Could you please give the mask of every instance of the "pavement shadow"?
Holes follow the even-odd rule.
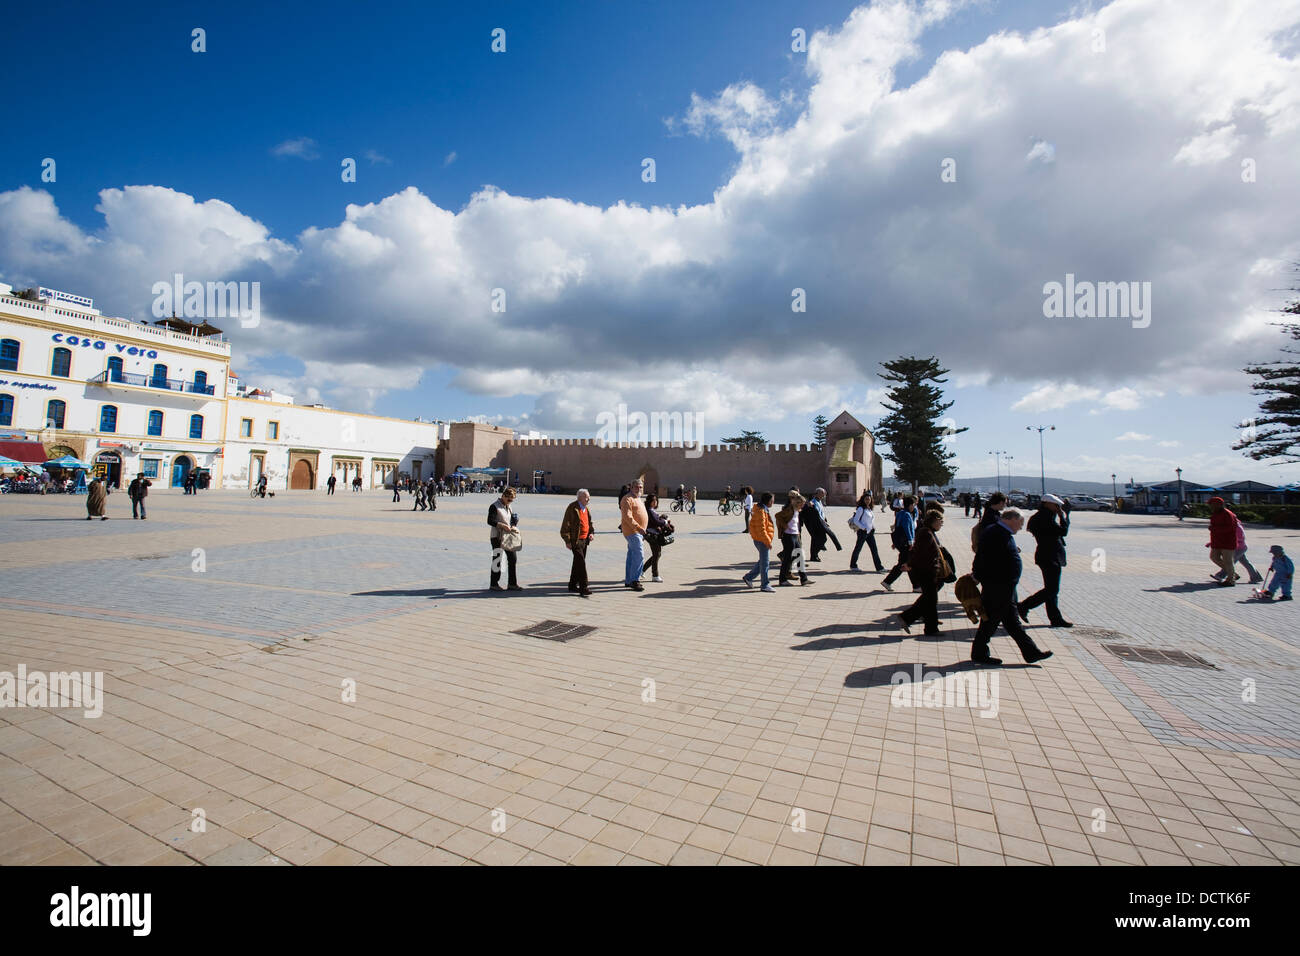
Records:
[[[896,684],[914,684],[918,666],[923,680],[933,675],[947,676],[951,674],[986,669],[970,660],[953,664],[941,666],[927,666],[920,662],[899,663],[879,665],[852,672],[844,679],[844,686],[852,688],[866,688]],[[1005,663],[1000,666],[987,669],[996,670],[1010,670],[1041,666],[1021,663]],[[896,680],[895,675],[903,674],[906,679]]]
[[[723,583],[696,582],[682,585],[672,590],[658,590],[658,585],[648,584],[643,596],[648,598],[667,599],[700,598],[717,596],[755,593],[759,591],[757,580],[754,588],[749,588],[737,579],[723,579]]]
[[[443,588],[411,589],[394,589],[354,592],[351,596],[400,597],[455,598],[470,598],[544,596],[569,593],[566,585],[533,584],[523,586],[525,590],[496,592],[485,587],[457,589]],[[592,588],[593,591],[622,589],[621,588]]]
[[[1217,582],[1209,581],[1204,583],[1198,582],[1188,582],[1168,585],[1161,588],[1143,589],[1145,593],[1184,593],[1217,589],[1224,586]]]

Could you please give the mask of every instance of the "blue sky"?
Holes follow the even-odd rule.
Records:
[[[1190,104],[1199,63],[1210,77],[1224,58],[1210,40],[1171,36],[1171,25],[1216,34],[1213,4],[1191,4],[1176,22],[1154,2],[1128,0],[1091,12],[1058,3],[880,4],[869,21],[855,2],[314,4],[30,5],[8,11],[10,36],[33,38],[54,68],[8,57],[0,77],[25,128],[0,157],[1,281],[49,285],[92,296],[109,313],[146,317],[150,283],[182,267],[201,278],[260,278],[273,320],[255,334],[231,327],[237,371],[309,399],[411,418],[481,416],[557,435],[594,434],[596,413],[623,399],[634,409],[690,408],[700,383],[717,381],[719,395],[701,400],[707,442],[748,426],[779,442],[808,441],[812,416],[847,405],[870,426],[876,417],[874,363],[904,353],[935,354],[952,369],[961,475],[990,474],[989,450],[1006,449],[1037,472],[1037,439],[1024,425],[1052,423],[1047,469],[1064,477],[1108,480],[1112,469],[1159,481],[1180,462],[1192,479],[1300,479],[1297,468],[1265,469],[1230,451],[1234,422],[1255,413],[1243,361],[1273,357],[1281,340],[1262,328],[1289,280],[1258,265],[1294,262],[1297,236],[1271,226],[1295,189],[1266,174],[1246,193],[1234,171],[1239,154],[1285,155],[1296,140],[1284,121],[1263,130],[1244,113],[1289,115],[1295,104],[1274,89],[1296,61],[1276,34],[1296,27],[1295,3],[1274,4],[1255,34],[1264,71],[1234,63],[1232,105]],[[1070,271],[1101,280],[1155,279],[1157,318],[1147,336],[1115,319],[1052,325],[1032,312],[1037,287]],[[467,316],[457,276],[471,272],[487,286],[504,285],[521,305],[500,334],[490,313]],[[1164,164],[1135,195],[1159,194],[1154,209],[1106,213],[1106,201],[1151,154]],[[809,290],[810,312],[792,317],[786,300],[747,301],[769,272]],[[1072,87],[1081,67],[1068,63],[1099,23],[1108,30],[1110,50],[1078,62],[1103,74]],[[611,225],[618,202],[662,210],[670,222]],[[1024,319],[978,334],[985,315],[1029,302]],[[793,28],[824,34],[815,56],[790,50]],[[743,225],[727,233],[697,229],[686,210]],[[1109,80],[1125,57],[1139,57],[1151,75]],[[945,155],[962,171],[947,194],[936,184]],[[1020,165],[997,186],[989,173],[1004,154]],[[1060,52],[1016,46],[1040,27],[1060,27],[1036,41]],[[988,94],[984,102],[950,110],[970,85]],[[1158,221],[1197,208],[1216,223]],[[357,160],[357,182],[340,181],[342,158]],[[493,28],[506,29],[506,53],[489,51]],[[58,161],[56,183],[39,178],[44,157]],[[192,28],[206,30],[206,53],[191,52]],[[656,182],[641,181],[641,159],[655,159]],[[649,277],[641,265],[680,247]],[[807,174],[782,180],[794,154]],[[126,190],[105,207],[102,190]],[[1145,118],[1170,114],[1168,130]],[[616,263],[621,242],[638,248]],[[1172,49],[1143,49],[1161,36]]]

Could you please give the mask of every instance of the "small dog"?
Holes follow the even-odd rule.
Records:
[[[954,584],[954,594],[972,623],[978,624],[986,618],[982,603],[979,587],[972,575],[968,573],[961,576]]]

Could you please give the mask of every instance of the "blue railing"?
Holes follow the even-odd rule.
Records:
[[[155,377],[141,374],[118,372],[111,373],[107,370],[87,380],[87,384],[122,384],[206,395],[214,395],[215,385],[200,385],[193,382]]]

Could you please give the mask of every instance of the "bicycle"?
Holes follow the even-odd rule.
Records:
[[[738,501],[733,501],[726,499],[721,499],[718,505],[718,514],[725,516],[734,513],[739,513],[742,509],[742,503]]]
[[[670,510],[673,512],[678,513],[685,511],[689,503],[683,499],[673,499],[670,506]]]

